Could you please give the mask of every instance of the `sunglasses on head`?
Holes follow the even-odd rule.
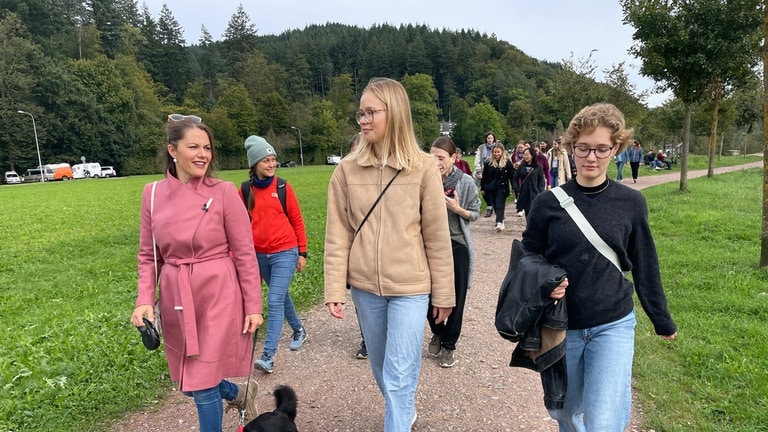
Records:
[[[168,120],[171,121],[182,121],[186,120],[190,121],[194,123],[202,123],[202,121],[201,117],[194,115],[171,114],[169,115],[168,116]]]

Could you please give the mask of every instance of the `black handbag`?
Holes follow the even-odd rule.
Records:
[[[144,326],[137,327],[137,328],[141,335],[142,342],[148,350],[156,350],[160,345],[160,335],[153,323],[146,318],[143,318]]]

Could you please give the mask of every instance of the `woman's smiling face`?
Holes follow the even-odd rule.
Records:
[[[204,130],[196,128],[189,128],[175,147],[169,143],[168,148],[169,154],[176,159],[176,170],[178,179],[184,183],[188,183],[191,179],[205,176],[212,157],[212,147],[208,135]]]

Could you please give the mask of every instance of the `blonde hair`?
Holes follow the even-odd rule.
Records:
[[[488,163],[492,166],[496,168],[503,168],[509,160],[504,145],[501,143],[497,142],[492,146],[490,155],[488,158]],[[500,148],[502,150],[502,154],[498,161],[496,160],[493,153],[496,148]]]
[[[362,92],[370,92],[378,98],[384,105],[387,111],[387,121],[385,133],[381,145],[381,164],[386,166],[391,158],[395,164],[389,164],[404,168],[405,174],[409,174],[421,168],[424,161],[425,152],[420,148],[414,132],[408,95],[400,82],[387,78],[372,78]],[[367,144],[366,137],[362,135],[360,144],[355,153],[360,160],[367,161],[377,166],[378,162],[371,146]]]
[[[571,150],[575,142],[581,134],[593,132],[598,127],[605,127],[611,131],[611,140],[614,147],[618,147],[618,149],[614,149],[614,154],[620,153],[628,147],[631,143],[632,129],[625,129],[625,118],[621,111],[615,106],[609,103],[597,103],[583,108],[573,118],[563,136],[562,144],[567,146]]]

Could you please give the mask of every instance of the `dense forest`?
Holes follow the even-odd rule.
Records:
[[[2,170],[23,170],[37,166],[34,130],[44,163],[78,163],[81,158],[115,166],[122,175],[158,172],[157,153],[163,146],[163,126],[169,113],[197,114],[215,133],[220,169],[245,168],[246,161],[242,143],[249,134],[263,135],[277,148],[281,160],[298,160],[300,143],[306,164],[324,163],[327,155],[345,153],[344,145],[357,128],[352,116],[362,88],[372,76],[386,76],[402,81],[409,93],[417,136],[426,147],[439,133],[439,121],[456,123],[451,135],[465,151],[476,147],[485,131],[493,130],[508,146],[520,139],[542,139],[556,137],[579,108],[595,101],[610,101],[622,109],[638,137],[660,146],[678,142],[682,123],[682,108],[673,101],[663,108],[649,110],[628,79],[621,61],[605,73],[605,82],[597,82],[591,59],[566,59],[558,63],[543,62],[526,55],[511,43],[474,30],[435,30],[423,25],[377,25],[367,29],[338,24],[313,25],[276,35],[261,36],[241,6],[234,13],[221,40],[215,40],[203,26],[199,41],[184,41],[183,30],[166,5],[157,18],[134,0],[0,0],[0,162]],[[759,102],[753,94],[720,109],[737,112],[735,107]],[[706,107],[701,107],[701,132],[707,134]],[[723,128],[735,124],[725,113]]]

